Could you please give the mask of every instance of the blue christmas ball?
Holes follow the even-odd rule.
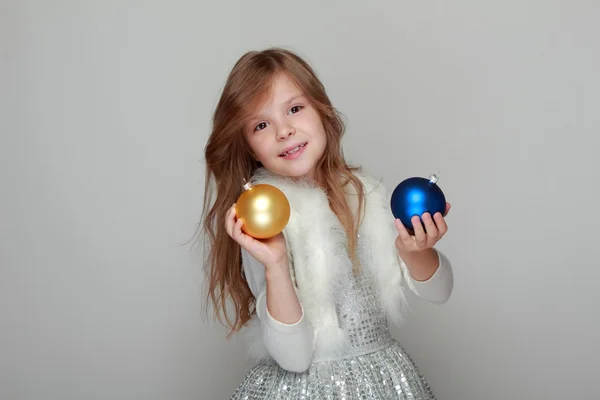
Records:
[[[438,176],[434,173],[429,178],[415,177],[409,178],[401,182],[394,190],[391,197],[391,210],[395,218],[398,218],[410,233],[414,233],[414,228],[411,221],[412,216],[417,216],[421,217],[423,213],[429,212],[433,218],[433,215],[438,212],[445,216],[446,208],[446,199],[444,193],[437,184]]]

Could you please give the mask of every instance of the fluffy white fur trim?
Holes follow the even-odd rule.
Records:
[[[283,232],[291,255],[290,265],[298,291],[298,295],[309,321],[315,328],[339,325],[335,308],[335,296],[342,291],[349,280],[348,275],[351,271],[351,263],[345,251],[346,238],[342,226],[334,213],[330,210],[327,197],[324,191],[307,181],[297,182],[287,178],[276,176],[263,169],[259,169],[252,180],[258,183],[267,183],[279,188],[288,198],[291,208],[290,220]]]
[[[347,332],[343,328],[330,326],[316,329],[315,332],[316,336],[314,358],[313,356],[313,361],[323,361],[336,358],[344,354],[345,349],[349,346],[349,340]]]
[[[382,307],[391,323],[399,324],[403,323],[403,316],[408,309],[405,292],[402,282],[404,278],[403,273],[408,270],[399,257],[395,244],[398,232],[394,224],[394,217],[391,211],[390,204],[391,196],[384,185],[365,174],[356,174],[363,183],[368,197],[366,204],[365,216],[358,233],[367,237],[366,255],[367,259],[364,263],[364,267],[372,270],[376,279]]]
[[[334,357],[343,352],[348,340],[346,332],[340,327],[335,306],[337,297],[344,293],[352,270],[352,264],[347,252],[346,236],[341,224],[329,206],[326,194],[323,190],[307,181],[296,181],[273,174],[262,168],[256,171],[252,179],[253,184],[266,183],[279,188],[288,198],[291,208],[290,220],[284,231],[290,262],[290,271],[306,316],[315,331],[315,359]],[[382,306],[390,322],[400,324],[406,307],[406,299],[402,284],[406,270],[396,251],[395,244],[397,233],[389,204],[390,196],[383,184],[362,173],[356,173],[364,184],[367,197],[365,213],[359,232],[367,246],[363,267],[373,271]],[[260,335],[260,325],[255,317],[246,328],[246,336],[251,342],[249,350],[252,356],[257,359],[270,358]],[[356,209],[358,199],[350,184],[347,191],[349,204]]]

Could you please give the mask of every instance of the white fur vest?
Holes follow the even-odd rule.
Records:
[[[290,219],[283,233],[286,240],[291,275],[306,318],[314,329],[315,345],[315,357],[326,357],[338,354],[345,348],[347,337],[346,332],[339,325],[336,309],[336,303],[352,271],[352,263],[347,251],[347,239],[341,224],[329,206],[326,194],[323,190],[305,181],[299,182],[273,174],[263,168],[259,168],[251,179],[253,184],[266,183],[278,188],[287,196],[291,207]],[[390,322],[397,324],[401,322],[406,303],[402,282],[411,284],[406,267],[398,255],[395,245],[397,234],[389,204],[389,194],[383,184],[362,173],[355,173],[365,187],[365,211],[359,234],[366,248],[366,262],[360,267],[372,269],[376,289],[381,300],[381,306]],[[250,345],[250,354],[256,358],[269,358],[261,338],[259,325],[255,315],[245,329]],[[357,210],[358,199],[353,185],[349,184],[346,189],[348,202],[353,210]]]

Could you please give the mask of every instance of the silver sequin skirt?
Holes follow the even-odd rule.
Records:
[[[286,399],[326,399],[330,400],[375,399],[393,399],[434,400],[435,398],[429,385],[405,350],[394,340],[391,345],[383,349],[364,355],[332,361],[313,363],[308,370],[302,373],[296,373],[284,370],[275,364],[258,364],[249,371],[242,383],[232,395],[231,400]]]

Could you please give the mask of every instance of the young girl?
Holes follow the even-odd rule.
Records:
[[[218,314],[222,312],[233,333],[242,330],[248,333],[251,352],[258,360],[233,395],[233,399],[433,399],[434,395],[408,354],[390,335],[389,322],[400,323],[406,303],[403,284],[426,301],[443,304],[449,297],[453,286],[451,266],[447,258],[432,247],[448,231],[443,215],[422,215],[423,226],[414,216],[415,232],[412,236],[390,212],[388,192],[380,183],[345,161],[341,147],[344,125],[312,68],[294,53],[281,49],[268,49],[243,55],[231,71],[214,114],[213,129],[206,148],[206,196],[204,206],[204,228],[210,239],[207,254],[209,296]],[[243,180],[274,185],[287,196],[291,207],[290,221],[283,232],[269,240],[257,240],[241,232],[242,220],[235,217],[235,201],[243,190]],[[233,309],[233,319],[226,311]],[[217,198],[211,203],[213,191]]]

